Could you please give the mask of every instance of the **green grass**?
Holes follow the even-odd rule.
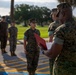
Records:
[[[18,39],[23,39],[24,37],[24,32],[29,28],[31,27],[27,26],[29,27],[24,27],[20,25],[16,25],[16,26],[18,29]],[[41,35],[39,35],[43,38],[47,38],[48,36],[48,26],[43,27],[37,26],[36,28],[40,30]]]

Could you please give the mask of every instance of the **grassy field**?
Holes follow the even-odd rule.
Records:
[[[18,29],[18,39],[23,39],[24,37],[24,32],[29,28],[31,27],[24,27],[20,25],[16,25],[16,26]],[[48,26],[43,27],[37,26],[37,29],[39,29],[41,34],[42,39],[43,38],[47,38],[48,36]]]

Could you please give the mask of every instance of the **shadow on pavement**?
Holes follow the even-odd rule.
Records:
[[[4,54],[3,57],[4,60],[3,61],[5,65],[4,67],[6,71],[6,72],[10,73],[14,72],[13,73],[17,72],[15,73],[24,73],[22,72],[27,70],[26,67],[27,66],[26,61],[19,58],[20,57],[14,56],[12,57],[7,54]],[[14,74],[10,74],[11,75],[16,75]],[[25,75],[23,74],[22,74],[20,75]],[[4,70],[3,72],[5,72]],[[1,75],[1,74],[0,73],[0,75]],[[6,73],[6,75],[7,75],[7,74]],[[9,74],[8,74],[8,75],[9,75]]]

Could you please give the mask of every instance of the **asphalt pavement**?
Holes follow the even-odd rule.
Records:
[[[17,44],[16,53],[17,56],[15,56],[11,57],[9,49],[9,43],[6,48],[7,53],[2,55],[1,53],[1,49],[0,52],[0,75],[28,75],[27,69],[26,69],[27,67],[27,63],[26,56],[24,52],[24,49],[23,44]],[[50,71],[49,73],[49,64],[48,57],[47,57],[40,52],[39,63],[38,62],[38,67],[36,71],[36,75],[49,75]],[[21,42],[23,42],[22,40]]]

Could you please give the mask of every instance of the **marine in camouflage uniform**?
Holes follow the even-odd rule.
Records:
[[[28,41],[27,42],[26,48],[25,48],[27,52],[26,56],[27,60],[27,70],[29,73],[29,75],[35,75],[35,72],[38,65],[39,53],[40,52],[39,49],[38,45],[34,36],[34,33],[38,34],[39,35],[40,35],[40,31],[39,30],[35,28],[34,30],[30,27],[31,28],[27,30],[24,34],[24,40]],[[34,19],[29,20],[33,23]]]
[[[57,20],[53,22],[49,25],[48,34],[49,32],[49,36],[54,35],[55,30],[59,25],[60,27],[59,21]]]
[[[16,56],[15,52],[16,48],[17,38],[17,34],[18,30],[16,26],[15,28],[15,22],[14,21],[10,24],[12,24],[10,28],[9,27],[8,32],[10,37],[9,38],[10,48],[11,56]]]
[[[56,30],[54,34],[54,39],[53,44],[51,49],[46,53],[44,54],[46,55],[52,59],[56,57],[57,57],[55,60],[53,68],[53,75],[76,75],[76,23],[72,17],[72,10],[71,6],[67,3],[62,3],[58,5],[59,10],[57,15],[59,16],[59,20],[61,21],[62,25],[59,26]]]
[[[50,36],[54,35],[55,29],[59,26],[60,26],[58,19],[57,15],[56,17],[57,12],[57,8],[53,8],[51,12],[51,16],[54,21],[55,22],[53,22],[50,24],[48,29],[49,35]],[[49,40],[49,42],[52,42],[52,40]]]
[[[63,46],[62,50],[57,59],[55,62],[54,66],[53,70],[54,68],[53,75],[76,75],[76,23],[71,17],[73,16],[70,16],[71,15],[72,12],[71,8],[69,7],[72,7],[70,5],[66,3],[63,3],[57,6],[61,8],[60,13],[67,12],[66,16],[67,15],[68,15],[69,18],[68,20],[66,19],[65,23],[61,25],[61,26],[57,28],[55,34],[54,39],[56,43],[63,45]],[[70,12],[70,14],[70,15],[67,14],[69,14]],[[68,10],[70,9],[70,11]]]
[[[51,12],[52,18],[54,21],[55,22],[52,22],[49,26],[48,32],[49,34],[49,42],[52,42],[55,30],[58,26],[60,26],[58,19],[58,17],[56,17],[57,12],[57,8],[53,8]],[[52,59],[49,59],[50,71],[50,75],[52,75],[53,69],[54,59],[50,60]]]
[[[7,53],[5,50],[7,43],[7,39],[8,35],[7,35],[8,23],[4,20],[6,20],[5,16],[2,16],[2,18],[0,24],[0,35],[1,47],[2,54]]]
[[[59,26],[60,26],[60,24],[58,20],[58,17],[56,16],[57,14],[57,8],[53,8],[51,12],[51,16],[54,21],[55,22],[52,22],[49,26],[48,30],[49,36],[49,42],[52,42],[53,40],[54,33],[56,28]]]
[[[72,20],[69,22],[67,22],[59,27],[59,28],[56,29],[55,35],[54,39],[55,37],[55,42],[61,44],[63,44],[63,48],[61,53],[60,54],[58,58],[55,62],[54,69],[54,75],[76,75],[76,25],[74,21]]]

